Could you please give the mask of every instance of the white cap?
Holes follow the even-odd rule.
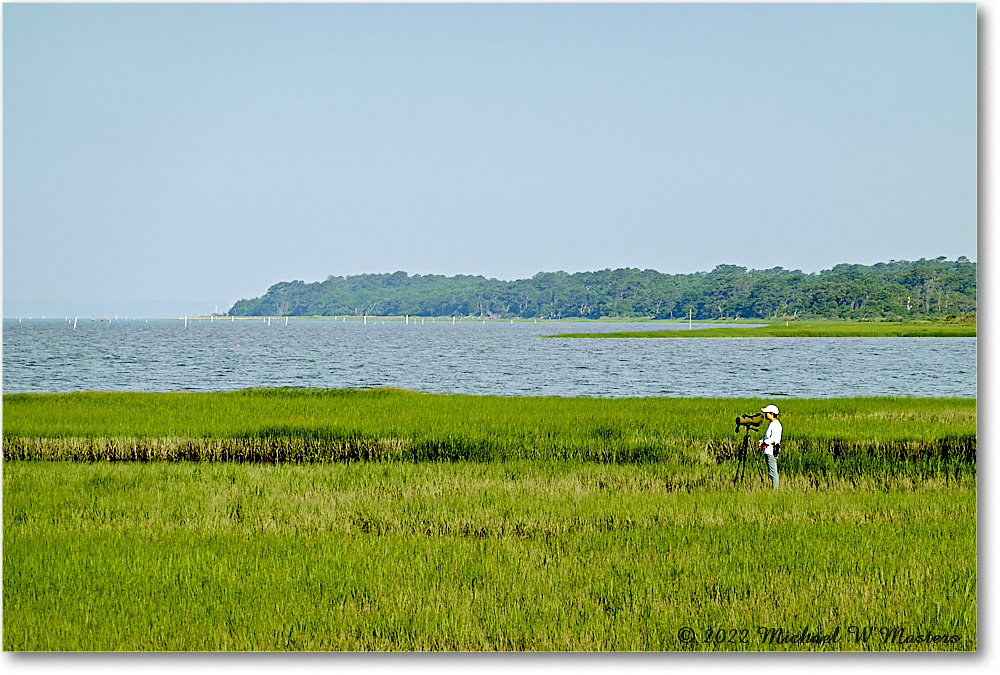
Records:
[[[772,413],[778,416],[779,410],[775,405],[771,404],[766,407],[761,409],[763,413]]]

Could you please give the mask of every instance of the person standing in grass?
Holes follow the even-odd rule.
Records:
[[[780,449],[782,426],[778,419],[779,411],[775,405],[771,404],[761,409],[769,423],[764,436],[760,442],[760,449],[764,451],[769,475],[776,490],[779,485],[779,479],[777,467],[777,459]]]

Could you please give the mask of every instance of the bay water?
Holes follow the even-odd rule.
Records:
[[[396,387],[426,392],[507,395],[619,397],[747,397],[771,400],[784,397],[943,396],[975,397],[977,388],[977,343],[975,338],[785,338],[595,339],[543,338],[554,333],[686,329],[688,324],[456,321],[449,319],[363,320],[244,319],[154,320],[4,319],[2,384],[4,392],[137,391],[221,391],[257,387],[362,388]]]

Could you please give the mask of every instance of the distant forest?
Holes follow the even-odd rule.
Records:
[[[816,274],[778,267],[759,271],[733,265],[719,265],[713,271],[688,274],[665,274],[652,270],[622,269],[575,273],[541,272],[529,279],[506,281],[474,276],[409,275],[404,272],[326,278],[323,282],[290,281],[275,284],[262,297],[237,301],[228,314],[238,316],[449,316],[499,319],[518,318],[617,318],[686,319],[690,315],[696,320],[830,318],[889,320],[973,316],[977,308],[977,267],[963,256],[952,262],[941,257],[932,260],[894,261],[872,265],[841,264]]]

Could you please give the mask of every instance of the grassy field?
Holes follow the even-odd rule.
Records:
[[[975,650],[977,643],[975,399],[787,400],[780,402],[786,431],[779,492],[764,487],[752,469],[749,481],[734,486],[735,416],[761,407],[757,401],[697,399],[549,399],[429,395],[397,391],[313,391],[281,390],[202,394],[109,394],[9,395],[4,397],[3,517],[4,531],[3,647],[11,650]]]
[[[387,459],[422,461],[566,460],[675,463],[678,468],[715,465],[717,460],[731,458],[740,438],[733,430],[737,414],[758,411],[763,402],[751,399],[657,398],[625,399],[443,395],[388,389],[364,390],[275,389],[204,393],[148,393],[92,392],[65,394],[8,394],[3,397],[5,459],[163,460],[204,459],[267,461],[332,461]],[[851,398],[847,399],[792,399],[782,402],[783,419],[790,425],[785,441],[789,463],[793,456],[831,466],[843,458],[865,471],[877,469],[877,459],[919,462],[955,461],[975,465],[976,399]]]
[[[815,322],[803,322],[799,321],[775,323],[764,326],[750,327],[736,325],[686,330],[632,331],[593,333],[568,333],[552,335],[548,337],[595,338],[648,338],[741,337],[977,337],[977,326],[976,322],[868,322],[827,320]]]

